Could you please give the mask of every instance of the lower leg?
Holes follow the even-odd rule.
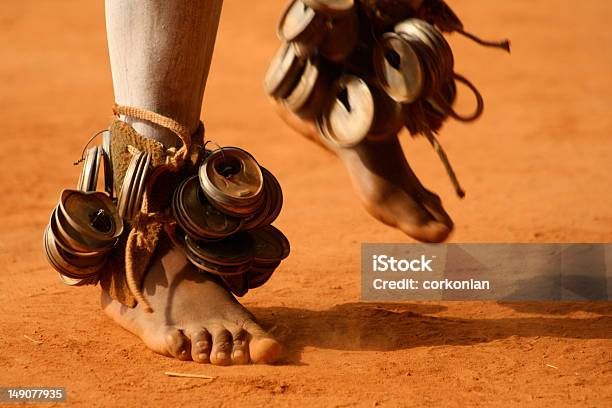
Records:
[[[209,71],[223,0],[141,1],[137,0],[106,0],[106,20],[109,50],[115,95],[117,104],[141,107],[174,119],[194,132],[198,127],[204,91]],[[166,129],[148,122],[126,117],[125,121],[131,124],[142,135],[156,139],[169,146],[178,144],[177,137]]]
[[[203,94],[210,65],[221,8],[222,0],[106,0],[106,14],[109,46],[116,100],[117,104],[141,107],[174,119],[194,132],[198,127]],[[155,310],[153,314],[146,313],[140,305],[131,310],[102,292],[102,305],[106,313],[123,327],[140,337],[147,346],[156,352],[185,360],[223,365],[253,362],[272,362],[279,357],[280,345],[256,323],[253,316],[237,302],[217,278],[200,273],[189,262],[182,251],[163,241],[143,282],[143,295]],[[159,140],[167,146],[177,145],[179,141],[174,134],[154,124],[124,117],[141,135]]]

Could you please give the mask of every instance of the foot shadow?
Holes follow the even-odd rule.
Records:
[[[612,302],[606,302],[603,301],[599,302],[499,302],[500,305],[510,308],[518,312],[523,313],[548,314],[551,315],[565,315],[576,312],[584,312],[604,315],[608,315],[612,314]]]
[[[286,364],[300,364],[301,355],[305,347],[352,351],[388,351],[444,345],[469,345],[488,342],[513,336],[525,337],[548,336],[579,339],[612,339],[612,307],[610,303],[604,304],[606,315],[585,319],[567,319],[532,317],[493,319],[468,319],[452,317],[439,317],[428,315],[444,310],[444,306],[421,304],[405,304],[347,303],[321,311],[282,307],[262,308],[253,308],[254,314],[265,324],[276,325],[275,334],[287,349]]]

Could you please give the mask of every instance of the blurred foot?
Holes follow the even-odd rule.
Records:
[[[382,141],[365,141],[354,147],[348,148],[334,148],[333,152],[343,161],[356,191],[367,211],[378,220],[388,225],[399,229],[408,235],[420,241],[429,242],[443,242],[453,230],[453,222],[443,207],[440,198],[422,185],[408,164],[396,135]],[[320,143],[317,128],[310,122],[304,121],[282,106],[277,105],[277,109],[283,120],[299,133],[312,140]]]
[[[168,244],[160,244],[160,248],[146,276],[143,287],[143,293],[153,309],[154,313],[146,313],[140,305],[131,309],[114,300],[106,293],[102,291],[102,306],[106,314],[126,329],[139,337],[153,352],[183,360],[192,360],[199,363],[210,363],[218,365],[257,363],[273,363],[280,357],[281,345],[256,322],[252,314],[236,301],[220,281],[212,275],[199,272],[188,262],[182,250],[173,248]]]

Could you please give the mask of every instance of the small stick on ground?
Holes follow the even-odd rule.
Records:
[[[165,372],[165,376],[166,375],[170,377],[193,378],[212,380],[216,379],[216,377],[200,374],[183,373],[171,372]]]
[[[43,344],[43,342],[38,340],[36,340],[24,334],[23,336],[28,340],[36,344]]]

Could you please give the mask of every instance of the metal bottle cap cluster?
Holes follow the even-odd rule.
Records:
[[[208,151],[208,155],[199,168],[198,174],[185,179],[175,190],[172,201],[172,212],[180,230],[178,237],[184,244],[186,254],[191,263],[203,271],[218,275],[236,295],[242,296],[250,289],[260,286],[268,279],[283,259],[289,255],[289,242],[281,232],[270,225],[280,213],[283,201],[281,188],[276,178],[267,170],[259,165],[249,153],[236,147],[224,147],[212,152]]]
[[[108,157],[102,147],[96,146],[87,150],[82,171],[78,183],[78,189],[74,190],[67,189],[62,191],[58,205],[53,209],[50,220],[44,234],[44,247],[48,261],[58,272],[62,281],[68,285],[79,286],[97,283],[100,271],[107,261],[109,253],[112,251],[124,229],[123,221],[108,193],[95,192],[98,182],[99,168],[107,162]],[[105,172],[105,178],[110,176]]]
[[[449,116],[465,122],[476,120],[483,112],[483,100],[474,86],[464,78],[454,73],[454,58],[451,48],[440,31],[461,33],[483,45],[509,49],[509,42],[497,43],[487,42],[463,31],[463,26],[452,10],[441,0],[291,0],[278,22],[277,34],[283,43],[271,62],[264,81],[264,87],[267,93],[303,119],[315,122],[323,140],[334,147],[352,147],[364,141],[396,134],[405,126],[412,135],[423,134],[434,144],[447,169],[453,172],[434,135]],[[476,95],[477,107],[473,114],[463,116],[456,113],[452,107],[457,91],[456,82],[464,83]]]
[[[266,169],[260,166],[250,153],[238,148],[227,147],[212,151],[206,151],[207,155],[197,172],[183,180],[174,191],[170,205],[172,213],[181,232],[178,237],[189,260],[202,271],[219,275],[234,293],[241,296],[249,290],[265,283],[283,259],[289,255],[289,241],[279,230],[271,226],[280,213],[284,201],[279,181]],[[49,263],[59,272],[61,280],[68,285],[78,286],[98,283],[100,272],[124,231],[124,224],[134,222],[141,208],[151,169],[152,154],[134,149],[117,198],[113,193],[112,157],[110,153],[111,135],[107,130],[103,135],[102,145],[87,149],[82,160],[83,166],[76,190],[64,190],[44,234],[44,247]],[[100,168],[104,168],[104,192],[96,192]]]
[[[116,199],[114,195],[112,161],[110,152],[111,136],[110,132],[104,130],[101,145],[88,148],[82,160],[83,166],[78,182],[76,190],[63,190],[58,204],[54,209],[44,235],[45,252],[49,262],[58,272],[62,281],[71,286],[93,285],[98,282],[100,272],[124,231],[124,222],[132,221],[140,209],[151,162],[151,153],[136,152],[128,167],[122,187]],[[104,192],[96,191],[101,168],[104,175]]]

